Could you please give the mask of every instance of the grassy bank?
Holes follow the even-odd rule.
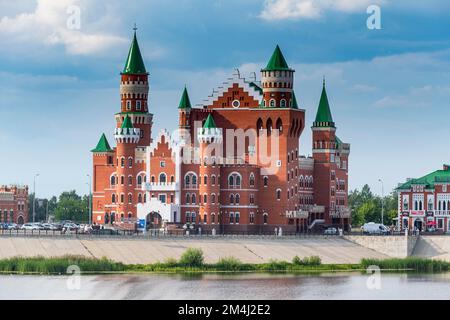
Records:
[[[409,270],[421,272],[433,272],[448,271],[450,263],[442,261],[413,258],[380,260],[374,259],[364,259],[358,264],[322,264],[320,257],[307,257],[302,259],[295,257],[291,262],[281,261],[271,261],[266,263],[256,264],[243,263],[232,257],[222,258],[216,263],[211,264],[205,263],[202,251],[198,249],[188,249],[179,260],[171,259],[164,262],[149,264],[126,264],[114,262],[105,258],[99,259],[71,256],[52,258],[37,257],[31,258],[13,258],[0,260],[0,273],[37,274],[66,274],[69,267],[74,265],[79,267],[82,273],[129,273],[160,272],[169,273],[210,272],[270,272],[305,273],[347,271],[362,271],[373,264],[383,270]]]

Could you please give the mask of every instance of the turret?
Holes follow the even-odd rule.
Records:
[[[263,97],[262,106],[268,108],[292,108],[297,105],[293,91],[294,74],[295,70],[291,69],[288,65],[278,45],[277,45],[266,67],[261,70],[262,77]]]
[[[218,158],[219,154],[214,151],[221,151],[223,138],[222,135],[222,129],[217,127],[211,114],[209,114],[202,128],[198,128],[197,137],[200,144],[199,149],[200,164],[199,169],[199,200],[200,205],[199,214],[199,221],[203,224],[219,223],[220,205],[219,207],[220,197],[220,159]],[[214,221],[210,221],[212,216],[214,216]]]
[[[129,115],[133,123],[137,128],[141,129],[141,138],[140,143],[143,147],[150,145],[151,141],[152,114],[147,111],[149,111],[148,104],[149,82],[148,80],[149,74],[146,70],[139,46],[136,34],[136,27],[132,41],[124,68],[121,74],[120,92],[121,98],[121,112],[116,115],[117,126],[120,127],[126,113]]]

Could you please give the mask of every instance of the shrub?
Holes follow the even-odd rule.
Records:
[[[179,261],[179,264],[184,266],[193,267],[199,267],[203,266],[204,262],[204,260],[203,253],[201,249],[193,248],[189,248],[184,252]]]
[[[221,270],[232,271],[237,271],[241,269],[242,265],[241,261],[233,257],[227,257],[223,258],[220,258],[217,264],[216,263],[217,268]]]
[[[303,259],[302,259],[297,256],[295,256],[292,260],[292,264],[296,265],[311,266],[317,266],[321,265],[321,258],[317,256],[306,257]]]
[[[297,257],[299,256],[294,256],[294,258],[292,260],[292,264],[297,265],[303,264],[302,263],[302,262],[301,258]]]
[[[177,260],[173,258],[169,258],[165,260],[165,263],[167,267],[176,267],[178,264]]]

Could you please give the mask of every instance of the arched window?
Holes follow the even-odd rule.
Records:
[[[216,177],[217,176],[213,175],[211,177],[211,184],[214,185],[215,185],[216,181]]]
[[[121,185],[124,185],[125,183],[125,178],[122,174],[121,179]]]
[[[207,202],[207,194],[204,194],[203,197],[203,203],[206,204]]]
[[[212,194],[211,197],[211,203],[213,203],[214,205],[215,201],[215,194]]]
[[[207,213],[204,213],[203,218],[203,223],[206,224],[207,224]]]
[[[229,223],[232,224],[234,223],[234,213],[230,213],[229,216]]]
[[[265,176],[264,175],[263,182],[264,187],[267,187],[268,185],[268,178],[269,177]]]
[[[266,213],[264,213],[263,218],[263,223],[266,224],[268,223],[268,214]]]
[[[275,107],[275,99],[270,99],[270,107]]]
[[[132,194],[129,194],[128,197],[128,203],[131,204],[132,204],[133,201]]]
[[[215,224],[215,213],[211,213],[210,219],[211,223],[211,224]]]
[[[204,175],[203,179],[204,181],[203,182],[206,186],[207,184],[208,179],[207,175]]]
[[[196,195],[194,194],[192,194],[191,202],[192,204],[196,204]]]
[[[130,187],[133,183],[133,177],[132,176],[128,176],[128,184]]]
[[[125,202],[125,196],[126,195],[122,194],[120,196],[120,202],[123,203]]]
[[[256,186],[255,185],[255,177],[253,173],[251,173],[249,179],[249,185],[252,187]]]
[[[142,203],[142,195],[140,192],[138,195],[138,203]]]
[[[235,214],[235,223],[238,224],[239,224],[240,218],[240,214],[241,213],[237,212]]]
[[[115,203],[116,201],[116,195],[114,194],[112,194],[111,199],[112,203]]]
[[[286,100],[285,99],[281,99],[280,103],[280,107],[283,108],[287,107],[286,106]]]
[[[114,175],[112,177],[111,175],[110,182],[111,186],[115,186],[116,182],[116,179]]]
[[[172,183],[174,183],[174,177],[172,174],[170,181]]]
[[[281,189],[277,189],[276,192],[276,200],[281,200]]]
[[[123,156],[121,159],[121,167],[123,168],[125,165],[125,159]]]
[[[230,196],[230,204],[234,204],[234,196],[232,193]]]
[[[186,175],[185,178],[185,187],[189,187],[188,188],[190,187],[190,183],[191,179],[190,180],[190,175]]]
[[[240,196],[241,195],[237,194],[235,196],[235,203],[237,206],[240,202]]]
[[[190,202],[190,195],[188,192],[186,195],[186,203],[189,204]]]
[[[154,183],[155,183],[155,176],[152,175],[151,178],[151,182]]]
[[[283,130],[282,121],[279,117],[276,122],[276,129],[279,130],[280,134]]]
[[[262,130],[263,126],[263,122],[261,118],[260,117],[257,121],[256,126],[257,130],[257,134],[259,134],[259,131]]]
[[[242,181],[240,173],[234,172],[230,174],[228,178],[229,183],[229,187],[232,188],[240,188],[241,186],[241,181]]]
[[[197,185],[197,176],[196,175],[192,175],[192,183],[193,187],[196,187]]]
[[[267,121],[266,125],[267,131],[267,135],[270,135],[272,131],[273,127],[273,124],[271,119],[270,117]]]
[[[142,177],[140,174],[137,178],[137,182],[138,186],[141,186],[142,184]]]
[[[133,160],[130,156],[128,159],[128,164],[129,168],[131,168],[133,164]]]
[[[229,188],[230,187],[234,187],[234,176],[232,175],[230,175],[228,179]]]
[[[159,178],[159,182],[162,183],[166,183],[166,181],[167,177],[165,173],[160,173]]]
[[[254,224],[254,214],[252,211],[249,215],[249,222],[250,224]]]

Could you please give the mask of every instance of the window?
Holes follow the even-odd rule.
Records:
[[[203,197],[203,203],[206,204],[207,202],[207,194],[204,194]]]
[[[266,224],[268,223],[268,214],[266,213],[264,213],[263,218],[263,223]]]
[[[204,180],[203,182],[206,186],[207,184],[208,179],[207,175],[204,175],[204,179],[202,180]]]
[[[124,185],[125,183],[125,177],[123,176],[121,176],[121,185]]]
[[[254,212],[250,212],[249,218],[249,222],[250,224],[254,224]]]
[[[256,186],[255,185],[255,177],[253,173],[251,173],[250,176],[249,181],[249,185],[252,187]]]
[[[111,176],[110,181],[110,183],[112,187],[115,186],[116,181],[115,176]]]
[[[230,204],[234,204],[234,196],[232,193],[230,196]]]
[[[141,101],[136,101],[136,110],[140,111],[141,109]]]
[[[215,204],[215,194],[212,194],[211,197],[211,203]]]
[[[264,187],[267,187],[268,185],[268,178],[266,175],[263,179],[263,183]]]
[[[142,203],[142,194],[139,193],[138,196],[138,203]]]
[[[121,159],[121,167],[123,168],[125,165],[125,159],[123,156]]]
[[[111,202],[114,203],[116,202],[116,195],[114,194],[112,194],[111,198]]]
[[[238,224],[239,224],[240,218],[240,214],[241,213],[237,212],[235,214],[235,223]]]
[[[155,183],[155,176],[151,176],[151,182],[154,183]]]
[[[163,203],[166,203],[166,194],[160,194],[158,197],[159,201]]]
[[[207,224],[207,215],[208,214],[204,213],[203,218],[203,223],[206,224]]]
[[[141,186],[142,184],[142,176],[139,175],[137,178],[137,182],[138,186]]]
[[[159,182],[162,183],[166,183],[166,174],[164,173],[160,173],[159,178]]]
[[[125,200],[124,195],[125,194],[121,194],[120,198],[120,202],[123,203],[124,203]]]
[[[188,192],[186,195],[186,204],[189,204],[190,202],[190,195]]]
[[[128,203],[131,204],[132,204],[133,200],[132,194],[129,194],[128,197]]]
[[[215,185],[216,181],[216,179],[215,175],[212,175],[211,178],[211,184],[214,185]]]
[[[231,173],[228,178],[229,186],[231,188],[240,188],[241,186],[241,175],[237,173]]]
[[[229,215],[229,223],[232,224],[234,223],[234,213],[231,212]]]
[[[191,204],[192,202],[192,204],[196,204],[196,195],[194,194],[192,194]]]
[[[275,107],[275,101],[276,100],[272,99],[270,101],[270,107]]]
[[[237,194],[235,196],[235,203],[237,206],[240,202],[240,196],[241,195]]]
[[[283,108],[287,107],[286,106],[286,100],[285,99],[281,99],[280,103],[280,107]]]
[[[128,159],[128,167],[131,168],[132,168],[133,163],[133,159],[131,157],[129,158]]]
[[[172,183],[174,183],[174,177],[172,174],[170,181]]]
[[[166,162],[164,161],[160,161],[160,167],[162,168],[166,167]]]
[[[131,186],[132,186],[133,182],[133,178],[134,177],[130,176],[128,178],[128,185]]]
[[[210,216],[211,224],[215,224],[215,214],[213,213],[211,213],[211,218]]]
[[[281,189],[277,189],[276,192],[276,200],[281,200]]]
[[[250,198],[249,199],[251,205],[252,203],[252,206],[255,202],[254,198],[254,194],[250,194]]]
[[[126,103],[126,108],[128,111],[131,110],[131,101],[127,100]]]
[[[186,212],[185,215],[186,224],[187,222],[188,224],[191,220],[191,217],[190,212]]]

